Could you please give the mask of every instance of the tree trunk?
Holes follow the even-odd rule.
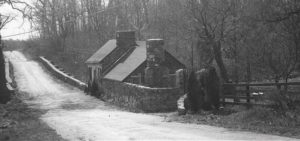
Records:
[[[5,62],[3,54],[1,40],[1,35],[0,38],[0,103],[2,104],[6,104],[10,99],[10,97],[9,92],[6,86],[5,68]]]
[[[229,82],[227,71],[224,64],[222,56],[221,47],[221,45],[220,40],[219,42],[215,42],[213,45],[214,57],[219,68],[221,76],[223,80],[223,82],[227,82],[225,83]]]
[[[249,84],[252,80],[251,67],[250,61],[248,55],[247,58],[247,64],[246,73],[247,81]]]
[[[288,83],[287,85],[289,76],[288,74],[285,78],[285,84],[284,89],[287,95],[288,87]]]
[[[5,69],[5,63],[3,54],[2,50],[1,41],[0,43],[0,87],[2,88],[6,86]]]

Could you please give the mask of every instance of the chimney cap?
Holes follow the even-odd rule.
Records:
[[[120,32],[136,32],[133,30],[118,30],[117,33]]]
[[[124,31],[126,30],[122,31],[117,31],[116,33],[116,37],[119,38],[135,38],[135,31],[130,31],[132,30]]]
[[[157,39],[150,39],[146,40],[151,42],[152,41],[163,41],[163,39],[159,38],[155,38]]]
[[[147,42],[148,45],[164,45],[164,40],[162,39],[148,39]]]

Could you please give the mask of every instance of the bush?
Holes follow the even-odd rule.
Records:
[[[10,93],[5,87],[4,88],[0,88],[0,104],[5,104],[9,101],[10,101],[11,98]]]
[[[282,111],[295,110],[296,106],[295,98],[294,100],[286,91],[280,90],[276,90],[271,92],[270,93],[266,95],[268,96],[266,98],[271,101],[274,109],[280,110]]]
[[[265,126],[278,127],[297,127],[300,120],[297,112],[295,111],[285,111],[287,112],[277,111],[278,110],[272,108],[258,107],[254,107],[254,108],[241,112],[236,113],[231,115],[229,120],[236,124],[240,124],[242,126],[246,128],[250,128],[256,126],[256,128],[262,128],[260,129],[268,128]]]

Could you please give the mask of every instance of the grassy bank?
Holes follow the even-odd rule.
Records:
[[[203,111],[195,114],[187,114],[179,117],[177,113],[173,113],[165,115],[166,121],[171,122],[176,122],[198,124],[202,124],[215,126],[228,128],[231,130],[245,131],[249,131],[261,133],[271,134],[296,138],[300,139],[300,109],[298,106],[295,110],[289,111],[285,111],[285,112],[272,109],[273,108],[259,107],[255,107],[248,109],[242,106],[226,106],[223,111],[215,112],[216,113]]]
[[[43,111],[36,110],[30,108],[19,99],[15,96],[13,96],[13,99],[7,104],[6,105],[2,104],[0,106],[0,140],[3,141],[66,141],[63,139],[58,135],[57,135],[55,131],[48,126],[42,121],[38,118],[43,114]]]

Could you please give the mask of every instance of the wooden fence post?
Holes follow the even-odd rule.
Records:
[[[224,92],[225,86],[224,82],[221,86],[220,93],[222,97],[222,104],[224,108],[225,106],[225,95]]]
[[[233,92],[234,96],[234,102],[240,102],[240,100],[238,96],[238,93],[236,89],[236,86],[232,86],[231,88]],[[233,88],[235,89],[232,89]]]
[[[246,85],[246,93],[247,99],[247,103],[250,104],[250,86],[248,85]]]

